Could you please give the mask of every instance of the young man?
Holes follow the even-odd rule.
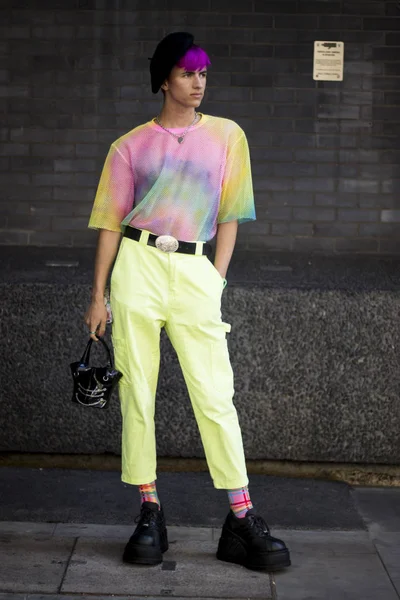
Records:
[[[289,551],[281,540],[271,537],[267,524],[254,511],[247,488],[248,482],[240,428],[233,400],[233,379],[226,339],[230,326],[221,320],[221,297],[239,223],[255,219],[249,152],[245,134],[235,122],[195,112],[204,97],[209,59],[204,50],[195,45],[191,33],[171,33],[159,43],[150,64],[152,92],[163,91],[164,101],[160,115],[149,122],[135,128],[112,144],[103,169],[90,220],[89,226],[100,230],[96,258],[92,300],[85,319],[94,340],[105,333],[106,314],[103,297],[109,271],[118,251],[111,278],[111,304],[113,315],[113,343],[117,367],[123,374],[119,387],[123,423],[122,442],[122,481],[139,487],[142,501],[140,520],[125,549],[123,560],[138,564],[159,564],[168,546],[167,533],[163,511],[156,490],[156,451],[154,421],[155,395],[158,375],[160,329],[164,327],[178,355],[200,432],[210,473],[216,488],[227,490],[231,509],[223,527],[216,558],[256,569],[276,570],[290,565]],[[216,251],[214,265],[209,260],[210,247],[208,243],[216,234]]]

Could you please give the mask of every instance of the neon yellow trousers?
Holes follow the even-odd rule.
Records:
[[[122,436],[122,481],[136,485],[152,482],[156,479],[155,400],[160,358],[160,330],[164,327],[179,359],[200,433],[210,473],[215,487],[222,489],[234,489],[248,484],[241,432],[235,407],[232,400],[234,392],[233,379],[226,338],[231,326],[221,321],[221,297],[224,280],[205,255],[188,255],[180,253],[165,253],[144,243],[149,233],[143,231],[140,242],[123,237],[111,277],[111,304],[113,315],[112,334],[116,367],[124,374],[118,385],[123,423]]]

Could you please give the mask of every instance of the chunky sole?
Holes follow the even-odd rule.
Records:
[[[163,555],[168,549],[169,545],[168,542],[167,531],[166,529],[161,533],[160,540],[160,546],[146,546],[139,544],[128,543],[123,554],[123,561],[130,564],[147,565],[156,565],[162,563],[163,559]]]
[[[290,554],[288,549],[276,551],[272,551],[254,554],[249,553],[239,537],[232,535],[224,535],[220,537],[217,553],[217,559],[223,561],[238,564],[252,570],[264,570],[270,572],[275,572],[283,569],[291,565]]]

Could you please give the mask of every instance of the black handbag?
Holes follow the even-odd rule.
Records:
[[[90,353],[93,341],[94,340],[90,339],[80,361],[70,363],[73,380],[73,392],[72,401],[88,407],[103,408],[107,408],[110,400],[111,394],[116,385],[122,376],[122,373],[114,368],[112,356],[109,348],[106,342],[100,337],[97,337],[107,352],[108,356],[108,361],[105,366],[91,367],[89,365]]]

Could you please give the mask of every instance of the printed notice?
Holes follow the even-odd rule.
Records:
[[[314,46],[314,67],[313,76],[314,80],[323,81],[343,81],[344,50],[344,42],[322,41],[315,41]]]

